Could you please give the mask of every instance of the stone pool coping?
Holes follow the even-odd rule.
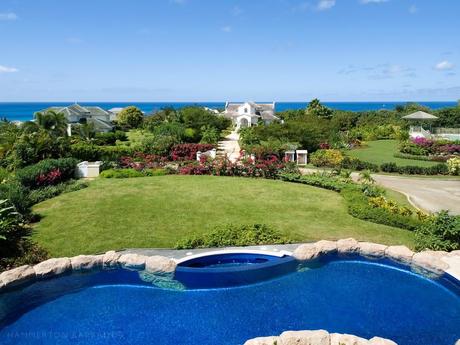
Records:
[[[348,334],[330,333],[324,330],[304,330],[300,331],[286,331],[278,336],[260,337],[248,340],[243,345],[398,345],[393,341],[378,337],[374,337],[368,340],[363,338]]]
[[[404,245],[389,246],[370,242],[360,242],[352,238],[334,241],[322,240],[312,243],[280,245],[240,247],[188,250],[146,249],[132,249],[120,251],[109,251],[104,254],[92,255],[79,255],[74,257],[52,258],[32,266],[25,265],[0,273],[0,292],[5,289],[14,287],[73,271],[84,271],[98,269],[112,269],[117,267],[145,271],[152,273],[173,273],[178,263],[190,258],[220,253],[243,253],[252,252],[278,256],[291,255],[301,261],[313,260],[320,256],[334,253],[343,254],[358,254],[364,257],[373,259],[387,258],[399,263],[409,266],[417,272],[426,271],[436,274],[446,273],[460,281],[460,250],[449,252],[428,250],[415,253]]]

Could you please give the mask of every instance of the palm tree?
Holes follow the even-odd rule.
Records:
[[[63,113],[59,113],[53,110],[49,110],[44,113],[39,112],[35,114],[36,121],[39,126],[52,134],[59,136],[65,136],[67,132],[67,127],[68,121]]]
[[[370,170],[365,170],[360,173],[360,175],[359,180],[364,183],[369,184],[374,184],[375,182],[375,181],[372,176]]]

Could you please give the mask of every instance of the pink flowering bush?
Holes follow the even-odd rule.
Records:
[[[266,159],[239,158],[236,162],[232,162],[226,158],[218,158],[213,160],[203,159],[199,162],[189,163],[179,168],[179,174],[186,175],[204,175],[227,176],[258,177],[273,179],[277,177],[279,173],[288,172],[298,172],[297,167],[291,163],[280,160],[275,156],[272,156]]]
[[[460,155],[460,145],[459,141],[453,142],[445,140],[434,140],[423,138],[414,138],[409,141],[405,142],[400,145],[400,152],[413,155],[432,156],[445,156]]]
[[[120,158],[119,162],[120,168],[131,168],[140,171],[146,169],[151,169],[160,167],[164,165],[168,161],[167,157],[151,154],[147,154],[138,152],[131,156],[125,156]]]

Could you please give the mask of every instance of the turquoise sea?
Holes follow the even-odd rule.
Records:
[[[35,112],[45,109],[51,106],[64,106],[72,104],[71,102],[0,102],[0,118],[6,118],[12,121],[24,121],[31,120]],[[107,110],[116,107],[125,107],[130,105],[134,105],[138,107],[148,115],[163,108],[168,107],[180,108],[185,106],[194,105],[205,106],[211,108],[223,108],[226,102],[80,102],[79,104],[84,105],[99,106]],[[393,109],[398,105],[403,105],[408,102],[324,102],[325,105],[331,108],[336,109],[354,111],[378,110],[385,109]],[[276,102],[276,111],[283,111],[289,109],[301,109],[307,106],[309,102]],[[416,102],[432,109],[455,106],[458,102]]]

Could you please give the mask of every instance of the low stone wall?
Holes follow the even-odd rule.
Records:
[[[306,330],[302,331],[287,331],[278,336],[262,337],[256,338],[246,341],[244,345],[398,345],[394,342],[385,338],[374,337],[369,340],[352,335],[335,333],[329,333],[324,330]]]
[[[169,273],[174,272],[176,265],[176,261],[167,257],[159,256],[147,256],[135,254],[123,254],[112,251],[99,255],[81,255],[69,258],[56,258],[50,259],[33,266],[26,265],[4,272],[0,274],[0,290],[14,287],[32,282],[36,280],[57,276],[72,271],[84,271],[102,269],[111,269],[120,267],[129,269],[144,270],[150,273]]]
[[[387,258],[402,264],[410,266],[416,271],[423,270],[437,274],[448,273],[460,281],[460,250],[449,252],[429,250],[415,253],[405,246],[389,246],[368,242],[359,242],[352,238],[330,241],[323,240],[313,243],[300,244],[294,251],[293,256],[299,260],[304,261],[312,260],[320,256],[333,253],[344,254],[358,254],[364,257],[377,259],[380,258]]]
[[[359,242],[352,238],[335,241],[322,240],[314,243],[301,244],[293,251],[293,256],[300,261],[314,260],[320,256],[334,253],[343,254],[357,254],[369,258],[387,258],[412,267],[417,271],[428,271],[436,274],[449,273],[460,281],[460,250],[450,252],[436,251],[424,251],[415,253],[405,246],[389,246],[368,242]],[[41,279],[59,275],[71,271],[79,271],[120,267],[129,269],[142,270],[152,273],[172,273],[177,265],[176,260],[161,256],[148,256],[128,253],[124,254],[113,251],[99,255],[81,255],[69,258],[53,258],[32,266],[26,265],[4,272],[0,274],[0,289],[16,286],[31,282],[37,279]]]

